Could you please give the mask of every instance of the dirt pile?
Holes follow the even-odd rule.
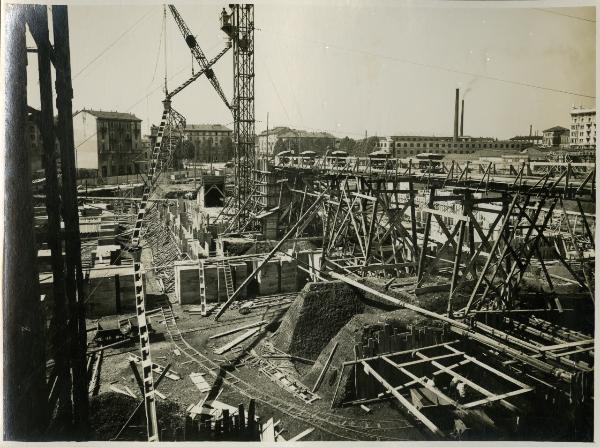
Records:
[[[90,409],[91,441],[109,441],[114,437],[126,421],[131,413],[138,406],[139,401],[123,394],[112,392],[104,392],[90,399]],[[157,409],[158,425],[160,430],[166,430],[167,436],[173,436],[175,429],[184,426],[184,410],[172,401],[157,401]],[[138,420],[134,419],[131,425],[142,425],[146,423],[144,410],[143,406],[138,412]],[[126,431],[118,440],[134,440],[145,441],[144,437],[134,439],[131,433]]]
[[[275,347],[291,355],[312,359],[316,359],[322,350],[346,323],[355,315],[363,312],[366,308],[360,299],[360,293],[342,282],[335,281],[324,283],[310,283],[305,286],[285,315],[273,338],[273,343]]]
[[[329,342],[323,349],[312,368],[302,377],[303,382],[311,386],[316,382],[335,344],[338,345],[329,368],[317,393],[326,400],[331,400],[335,391],[338,375],[342,373],[342,363],[355,360],[354,347],[358,344],[363,344],[366,337],[388,325],[399,332],[430,333],[434,330],[439,333],[441,329],[441,323],[423,316],[413,311],[405,309],[401,309],[389,312],[376,314],[368,313],[357,314],[349,320]],[[336,402],[339,402],[353,393],[353,376],[352,368],[346,367],[343,374]],[[429,344],[429,340],[424,341]],[[418,341],[418,337],[414,337]]]

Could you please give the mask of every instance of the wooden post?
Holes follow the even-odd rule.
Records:
[[[421,251],[418,265],[417,280],[417,287],[421,284],[423,277],[427,252],[431,223],[432,214],[427,212],[423,241],[423,246]],[[430,190],[430,194],[428,204],[428,208],[433,208],[435,195],[435,188],[432,187]]]
[[[41,112],[33,119],[39,126],[42,139],[44,167],[46,180],[45,191],[46,195],[45,199],[48,222],[47,242],[51,252],[51,260],[53,279],[53,306],[50,332],[51,342],[51,356],[55,362],[55,370],[58,378],[57,385],[58,399],[57,426],[64,430],[70,431],[72,422],[71,383],[70,361],[64,346],[65,340],[69,340],[68,327],[68,315],[65,297],[64,262],[62,252],[62,242],[59,188],[55,152],[54,113],[50,53],[51,48],[49,39],[47,9],[45,7],[31,5],[29,13],[29,26],[37,46]]]
[[[56,105],[58,113],[57,131],[61,154],[63,217],[65,228],[66,268],[66,287],[69,304],[71,343],[71,357],[73,376],[73,387],[74,421],[79,430],[79,438],[86,438],[88,430],[88,397],[85,370],[85,352],[87,343],[84,306],[85,300],[83,286],[83,277],[81,263],[81,252],[76,185],[76,173],[72,115],[72,102],[73,92],[71,82],[68,15],[66,6],[52,5],[52,14],[54,45],[54,61],[56,72]]]
[[[36,255],[29,154],[26,148],[27,55],[26,50],[25,5],[7,4],[5,11],[5,37],[8,42],[5,55],[5,177],[4,182],[5,188],[3,274],[4,357],[3,370],[4,404],[4,440],[40,440],[47,425],[45,367],[43,325],[36,260]]]

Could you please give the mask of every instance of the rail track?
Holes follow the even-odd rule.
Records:
[[[337,438],[356,441],[361,440],[408,440],[408,438],[392,437],[376,433],[377,430],[409,429],[415,426],[407,424],[398,426],[399,420],[381,420],[375,421],[364,419],[348,418],[343,416],[317,411],[314,407],[287,402],[264,391],[228,371],[222,370],[221,365],[198,351],[185,340],[175,321],[174,315],[170,307],[162,307],[163,316],[169,337],[174,345],[201,368],[215,378],[220,376],[223,383],[242,395],[262,403],[288,416],[329,434]]]

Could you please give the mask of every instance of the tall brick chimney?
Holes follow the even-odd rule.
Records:
[[[453,141],[457,142],[458,138],[458,131],[459,125],[458,121],[459,117],[458,118],[459,112],[459,90],[460,89],[456,88],[455,95],[455,105],[454,122],[454,126]]]
[[[460,136],[463,137],[464,135],[464,104],[465,106],[464,98],[461,102],[461,109],[460,128]]]

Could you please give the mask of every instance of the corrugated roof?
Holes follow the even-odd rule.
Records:
[[[86,112],[92,114],[98,118],[105,119],[117,120],[130,121],[143,121],[132,114],[119,112],[92,110],[88,109],[84,109],[74,115],[81,112]]]
[[[221,124],[186,124],[185,130],[188,131],[223,131],[232,132],[232,130]]]

